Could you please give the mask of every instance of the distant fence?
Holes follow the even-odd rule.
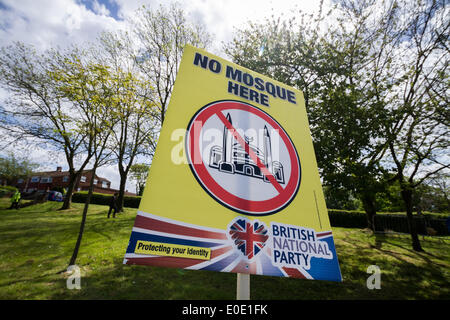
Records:
[[[367,226],[366,212],[352,211],[329,210],[330,225],[336,227],[361,228],[366,228]],[[414,215],[414,219],[418,234],[423,235],[450,235],[446,223],[446,219],[434,217],[427,214],[421,215]],[[409,229],[406,214],[386,214],[377,214],[374,219],[375,227],[375,231],[383,231],[381,232],[391,231],[403,233],[409,233]]]

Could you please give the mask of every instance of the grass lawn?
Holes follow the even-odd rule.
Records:
[[[9,199],[0,199],[0,299],[235,299],[236,274],[205,271],[193,271],[167,268],[123,265],[123,260],[137,209],[127,209],[115,219],[106,219],[107,206],[90,205],[86,227],[77,262],[81,269],[81,290],[67,290],[66,285],[67,274],[58,272],[66,269],[75,243],[81,219],[82,204],[73,204],[72,210],[58,211],[60,203],[49,202],[17,210],[5,210],[9,205]],[[251,276],[251,299],[450,299],[450,238],[426,239],[421,241],[426,253],[417,253],[411,250],[410,237],[406,235],[373,235],[359,229],[333,228],[337,251],[344,280],[340,283],[261,276]],[[370,276],[366,272],[368,265],[378,265],[381,270],[381,290],[369,290],[366,286],[366,279]]]

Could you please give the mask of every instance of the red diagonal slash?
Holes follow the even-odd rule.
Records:
[[[216,114],[219,118],[224,124],[234,137],[240,144],[244,149],[245,151],[261,170],[278,192],[280,193],[284,190],[280,184],[276,180],[272,174],[253,151],[249,146],[249,144],[241,137],[237,131],[233,126],[219,110]]]

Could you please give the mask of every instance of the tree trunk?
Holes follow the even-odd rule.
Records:
[[[74,191],[77,180],[79,175],[75,173],[70,173],[68,188],[62,207],[59,209],[62,210],[70,209],[72,199],[72,195]]]
[[[142,184],[138,184],[139,188],[139,190],[137,194],[138,196],[142,196],[143,194],[144,189],[145,187],[145,183],[140,183]]]
[[[119,192],[117,202],[118,208],[118,212],[123,212],[124,202],[124,195],[126,184],[127,176],[127,172],[122,172],[124,173],[120,173],[120,181]]]
[[[408,226],[411,236],[412,240],[412,246],[415,251],[420,251],[418,252],[424,251],[421,246],[418,236],[415,221],[413,217],[413,209],[412,190],[408,189],[404,190],[402,190],[401,193],[404,203],[405,203],[406,211]]]
[[[367,194],[362,197],[362,201],[364,209],[366,213],[367,223],[367,227],[373,231],[373,232],[377,231],[375,229],[375,221],[374,223],[376,213],[375,200],[375,198],[373,194]]]
[[[87,214],[93,191],[94,183],[93,183],[97,166],[97,164],[94,164],[92,171],[93,172],[86,201],[84,207],[82,216],[82,220],[80,226],[79,234],[77,240],[72,256],[69,263],[69,266],[77,264],[76,263],[76,261],[82,238],[84,231]]]

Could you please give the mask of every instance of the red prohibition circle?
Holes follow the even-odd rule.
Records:
[[[278,122],[266,113],[258,108],[243,102],[231,100],[217,101],[209,104],[200,109],[193,117],[188,126],[186,136],[186,151],[189,164],[192,172],[202,187],[217,201],[223,205],[234,211],[248,215],[255,215],[260,216],[273,214],[283,209],[293,200],[296,195],[300,185],[301,175],[301,170],[300,161],[294,145],[285,131]],[[232,110],[234,109],[249,112],[261,118],[277,130],[288,151],[291,165],[291,173],[285,188],[272,198],[259,201],[248,200],[237,196],[224,189],[209,173],[203,161],[194,161],[194,159],[202,159],[198,141],[199,143],[201,129],[195,130],[193,129],[194,123],[200,124],[201,128],[211,116],[219,116],[223,110]]]

